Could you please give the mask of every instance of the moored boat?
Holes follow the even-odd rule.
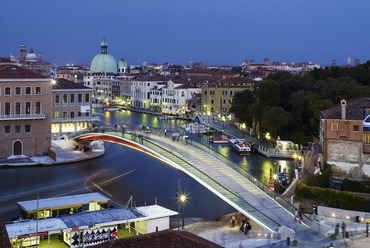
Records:
[[[241,139],[230,139],[229,142],[234,149],[235,150],[241,155],[250,155],[251,153],[251,149],[248,144],[247,144],[245,140]]]
[[[210,139],[210,143],[211,142],[215,144],[225,144],[229,143],[229,139],[230,140],[227,136],[223,135],[220,137],[214,137]]]

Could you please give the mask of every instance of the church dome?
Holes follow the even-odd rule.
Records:
[[[118,63],[118,67],[127,67],[127,62],[122,58],[121,58]]]
[[[96,55],[94,58],[91,63],[90,70],[92,72],[111,72],[117,74],[117,65],[116,61],[113,56],[107,53],[107,45],[104,38],[103,38],[103,42],[101,44],[101,53]]]
[[[31,47],[30,52],[31,53],[27,54],[26,58],[26,62],[37,62],[37,58],[36,54],[33,53],[33,49]]]

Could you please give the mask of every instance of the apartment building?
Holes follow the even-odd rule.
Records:
[[[368,180],[370,179],[370,98],[366,97],[348,103],[343,99],[340,106],[328,109],[320,112],[320,142],[322,149],[322,161],[331,164],[334,177],[341,178],[350,178]]]
[[[254,83],[253,79],[244,77],[233,77],[235,78],[222,79],[215,82],[210,83],[206,86],[202,88],[202,99],[203,111],[210,115],[215,115],[226,118],[232,105],[232,100],[235,94],[242,91],[247,89],[252,91]]]
[[[51,123],[51,99],[52,81],[50,78],[27,69],[10,64],[0,65],[0,142],[1,146],[0,151],[0,158],[7,158],[13,156],[39,156],[45,154],[51,145],[51,133],[50,129]]]

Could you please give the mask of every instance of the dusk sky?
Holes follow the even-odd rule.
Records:
[[[186,64],[190,62],[205,62],[211,65],[241,65],[244,58],[260,63],[266,57],[273,61],[301,62],[308,61],[330,66],[332,59],[336,59],[338,65],[345,64],[348,54],[353,60],[358,58],[363,63],[370,59],[370,0],[231,0],[227,1],[215,0],[130,0],[68,0],[58,1],[36,0],[0,0],[0,57],[7,57],[10,51],[18,60],[19,45],[24,44],[28,52],[32,46],[36,54],[41,50],[44,60],[58,65],[75,64],[88,64],[100,50],[100,44],[104,36],[108,45],[108,53],[114,56],[117,62],[122,56],[130,64],[141,64],[145,62]]]

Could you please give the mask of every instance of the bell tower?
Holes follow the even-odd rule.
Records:
[[[26,50],[25,45],[21,44],[23,45],[20,45],[19,52],[19,62],[21,63],[25,62],[26,56]]]

